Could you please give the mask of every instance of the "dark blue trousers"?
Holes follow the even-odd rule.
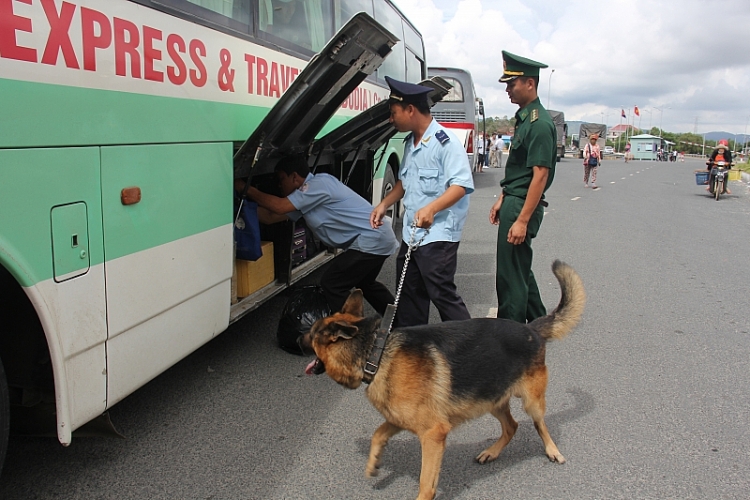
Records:
[[[443,321],[471,319],[469,313],[462,299],[458,294],[454,281],[457,264],[457,254],[459,243],[439,241],[419,247],[412,252],[398,306],[394,326],[402,327],[428,324],[430,301],[436,306]],[[397,287],[401,276],[408,247],[403,241],[397,259]]]

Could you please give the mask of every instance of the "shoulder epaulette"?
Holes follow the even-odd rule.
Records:
[[[435,136],[438,141],[442,144],[444,144],[450,140],[450,139],[447,133],[443,130],[439,130],[439,131],[435,133]]]

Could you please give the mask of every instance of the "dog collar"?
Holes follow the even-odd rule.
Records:
[[[388,304],[385,313],[380,323],[381,327],[376,330],[374,342],[364,368],[363,382],[370,384],[378,370],[387,339],[391,331],[391,327],[394,317],[396,309],[394,305]]]

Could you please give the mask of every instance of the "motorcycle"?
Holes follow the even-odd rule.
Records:
[[[726,187],[728,180],[728,171],[732,165],[723,161],[718,162],[707,162],[707,165],[711,167],[710,177],[712,181],[710,180],[709,192],[714,196],[716,201],[719,201],[720,195],[726,193]]]

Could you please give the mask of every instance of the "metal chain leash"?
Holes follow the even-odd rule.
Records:
[[[415,223],[412,223],[412,230],[398,287],[394,302],[394,304],[387,305],[380,326],[377,330],[370,353],[363,368],[363,381],[368,384],[372,382],[373,378],[378,370],[380,361],[386,345],[392,326],[406,274],[412,251],[417,249],[429,232],[429,228],[425,229],[425,233],[419,241],[415,243],[417,227]]]
[[[417,249],[427,236],[429,233],[429,228],[426,228],[424,233],[418,242],[415,243],[416,233],[418,228],[415,222],[412,222],[412,229],[403,267],[398,286],[393,306],[394,312],[394,318],[395,316],[395,310],[397,309],[406,273],[411,256],[412,251]],[[390,323],[387,327],[388,331],[390,331],[392,326]]]

